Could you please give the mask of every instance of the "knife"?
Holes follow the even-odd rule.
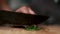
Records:
[[[21,13],[10,11],[0,10],[0,25],[9,24],[11,24],[15,26],[20,25],[18,26],[23,25],[31,25],[36,24],[34,25],[40,24],[45,21],[50,17],[48,16],[41,15],[37,15],[27,14]]]

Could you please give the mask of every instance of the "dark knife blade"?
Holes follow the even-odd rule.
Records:
[[[30,25],[35,24],[39,24],[45,21],[49,18],[48,16],[40,15],[34,15],[21,13],[9,11],[0,10],[0,24],[7,24],[20,25]]]

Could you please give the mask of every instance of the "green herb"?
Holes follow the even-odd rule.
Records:
[[[26,28],[24,29],[29,30],[40,30],[44,28],[40,28],[36,26],[32,25],[30,26],[29,26]]]

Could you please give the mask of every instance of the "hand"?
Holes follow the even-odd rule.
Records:
[[[27,14],[35,14],[35,13],[31,8],[26,6],[22,6],[22,7],[16,10],[16,12],[19,12]],[[1,0],[0,4],[1,2],[1,8],[2,10],[13,11],[5,1],[6,0]]]
[[[22,6],[24,7],[22,7],[15,11],[18,12],[28,14],[35,14],[35,12],[31,9],[29,8],[31,7]]]
[[[24,6],[20,8],[15,11],[18,12],[28,14],[34,14],[35,16],[35,12],[31,9],[29,8],[31,7],[28,7]],[[2,10],[13,11],[9,6],[4,6],[3,5]]]

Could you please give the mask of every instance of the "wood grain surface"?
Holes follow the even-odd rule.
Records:
[[[42,26],[44,29],[41,30],[38,30],[38,31],[28,31],[20,28],[0,27],[0,34],[60,34],[60,26],[57,26],[57,25],[49,25],[49,26],[45,26],[46,25]],[[41,26],[40,26],[41,27]]]

